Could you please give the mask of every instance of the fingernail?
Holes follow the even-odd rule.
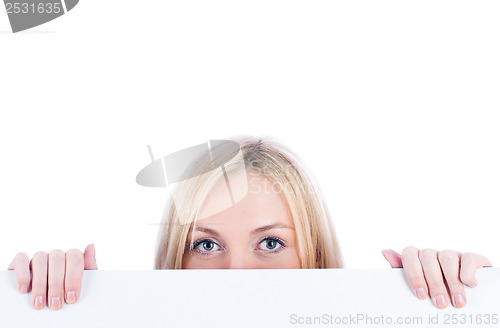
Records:
[[[427,298],[427,293],[424,288],[421,287],[416,289],[416,294],[419,299],[423,300]]]
[[[35,299],[34,303],[34,307],[37,309],[43,309],[44,305],[44,301],[42,296],[37,296]]]
[[[447,306],[447,302],[445,297],[443,296],[445,295],[438,295],[435,299],[435,303],[438,308],[445,308]]]
[[[61,302],[60,297],[52,297],[51,300],[51,307],[54,309],[59,309],[61,306]]]
[[[76,295],[74,291],[69,291],[71,292],[67,292],[66,297],[66,299],[67,303],[72,304],[76,302]]]
[[[455,307],[460,308],[458,307],[463,307],[465,305],[465,301],[464,297],[460,294],[453,296],[453,302]]]
[[[20,287],[20,291],[22,294],[26,294],[28,290],[28,286],[27,285],[23,285]]]

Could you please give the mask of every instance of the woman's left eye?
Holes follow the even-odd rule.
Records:
[[[278,238],[274,237],[267,237],[260,241],[258,245],[258,249],[266,251],[273,252],[277,251],[282,248],[286,246],[285,245],[284,241]]]
[[[220,250],[221,250],[221,248],[219,244],[214,241],[210,239],[203,239],[195,242],[192,248],[194,250],[195,250],[200,253],[204,254],[212,252],[216,252]]]

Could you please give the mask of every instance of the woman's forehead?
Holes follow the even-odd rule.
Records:
[[[257,226],[262,226],[274,224],[281,224],[293,226],[292,216],[287,202],[284,196],[276,186],[266,177],[261,174],[250,173],[246,175],[247,190],[245,194],[239,201],[232,203],[229,193],[233,187],[239,188],[232,183],[228,189],[225,184],[225,180],[220,181],[211,189],[202,206],[199,212],[199,216],[196,225],[207,225],[218,226],[232,224],[243,224],[248,227]],[[216,214],[208,215],[206,213],[214,212]],[[218,209],[224,209],[220,211],[215,211]]]

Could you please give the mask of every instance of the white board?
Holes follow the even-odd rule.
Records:
[[[484,268],[477,271],[479,285],[475,288],[466,288],[468,303],[463,309],[456,309],[451,306],[442,310],[435,308],[429,299],[421,301],[414,296],[407,285],[401,269],[356,270],[340,269],[306,270],[168,270],[146,271],[85,271],[81,300],[75,305],[65,305],[59,312],[48,309],[37,311],[30,306],[30,295],[22,295],[17,291],[14,272],[0,271],[0,327],[35,327],[39,328],[76,327],[237,327],[303,327],[308,326],[403,327],[500,327],[500,268]],[[397,324],[398,320],[408,321],[403,324]],[[305,324],[309,320],[317,324]]]

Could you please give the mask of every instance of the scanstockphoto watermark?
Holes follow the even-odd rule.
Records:
[[[424,325],[424,318],[420,316],[407,316],[409,317],[401,316],[379,315],[372,315],[364,313],[360,313],[341,315],[326,313],[316,316],[311,316],[296,314],[294,313],[289,315],[289,323],[293,325],[303,326],[316,325],[342,325],[346,326],[357,325],[390,325],[394,324],[399,325]]]
[[[328,326],[332,325],[341,326],[366,325],[394,325],[398,326],[411,325],[415,325],[430,326],[434,325],[471,326],[484,326],[497,327],[500,322],[499,313],[444,313],[446,314],[436,313],[419,316],[402,316],[359,313],[339,315],[328,313],[312,316],[294,313],[289,315],[289,324],[299,326]]]
[[[152,148],[148,146],[151,162],[142,168],[136,177],[136,181],[140,186],[167,188],[177,209],[193,207],[190,201],[194,192],[202,190],[205,185],[219,191],[220,196],[216,202],[212,202],[200,216],[187,216],[180,219],[184,223],[188,220],[198,220],[210,216],[227,209],[241,201],[247,194],[254,193],[304,195],[316,197],[316,191],[308,180],[304,180],[305,174],[300,172],[299,164],[288,163],[284,160],[280,162],[271,161],[265,156],[254,158],[252,153],[244,153],[239,143],[232,140],[209,140],[205,143],[196,145],[159,157],[154,156]],[[261,176],[270,177],[269,181],[262,183]],[[221,182],[217,187],[215,181]]]

